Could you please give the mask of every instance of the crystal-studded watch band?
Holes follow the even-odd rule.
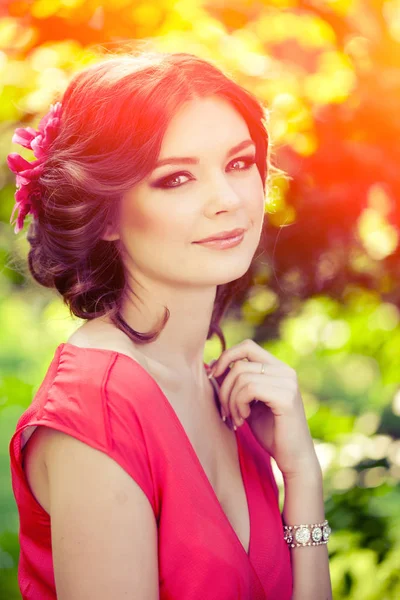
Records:
[[[290,548],[306,546],[314,546],[323,544],[327,544],[331,533],[331,529],[327,519],[322,523],[314,524],[284,525],[284,539]]]

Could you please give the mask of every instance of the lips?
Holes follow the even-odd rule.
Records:
[[[223,231],[216,234],[207,238],[202,239],[195,242],[193,243],[200,243],[217,240],[230,239],[242,235],[246,230],[242,228],[238,228],[233,230],[227,231]]]

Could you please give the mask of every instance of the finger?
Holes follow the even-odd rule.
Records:
[[[281,366],[267,365],[264,374],[259,372],[260,365],[257,363],[252,363],[245,361],[237,361],[228,373],[222,383],[218,388],[218,394],[221,406],[221,410],[222,416],[233,419],[239,416],[232,407],[231,401],[234,386],[236,385],[236,391],[241,386],[249,381],[259,382],[260,386],[257,401],[266,395],[266,391],[272,386],[280,387],[293,392],[296,386],[296,382],[288,374],[287,369]],[[247,410],[243,414],[239,408],[240,417],[244,418],[248,417]],[[251,398],[249,403],[253,403],[255,398]]]
[[[243,372],[244,363],[239,361],[238,361],[227,374],[222,383],[219,390],[219,397],[221,404],[222,409],[225,415],[234,419],[231,411],[230,397],[232,388],[236,383],[238,378]]]
[[[265,365],[264,372],[261,374],[261,365],[258,363],[254,363],[246,361],[237,361],[228,372],[223,381],[220,387],[220,393],[222,397],[228,399],[236,379],[246,373],[257,374],[265,378],[270,377],[283,379],[288,378],[289,373],[285,367],[273,365]]]
[[[240,360],[233,363],[231,368],[228,372],[221,385],[220,390],[222,397],[228,399],[237,378],[246,373],[260,373],[261,369],[260,365],[257,363],[251,363],[247,361]]]
[[[244,422],[250,415],[252,410],[251,403],[253,402],[254,398],[250,396],[248,391],[249,383],[251,383],[251,379],[245,380],[244,378],[242,382],[243,383],[235,385],[232,392],[232,401],[234,419],[237,426],[240,427]]]
[[[268,406],[275,416],[280,416],[293,413],[293,402],[294,392],[291,385],[287,386],[282,386],[280,382],[274,381],[272,377],[266,387],[264,382],[260,382],[260,377],[256,375],[250,375],[246,378],[242,378],[243,383],[231,395],[229,402],[229,407],[236,419],[238,415],[235,407],[240,406],[241,410],[245,411],[245,405],[249,405],[254,398]]]
[[[237,426],[243,425],[245,419],[249,417],[251,413],[251,409],[250,404],[254,398],[248,393],[249,386],[257,385],[257,375],[250,373],[245,373],[240,376],[236,380],[230,394],[229,398],[228,405],[233,422]]]
[[[263,348],[262,348],[252,340],[248,339],[224,351],[213,366],[213,371],[214,375],[219,374],[226,370],[231,362],[246,359],[252,362],[257,362],[284,366],[285,364]]]

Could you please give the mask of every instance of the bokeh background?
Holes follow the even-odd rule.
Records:
[[[297,369],[309,424],[324,475],[326,510],[333,532],[329,545],[331,575],[335,600],[387,600],[400,598],[400,249],[399,245],[400,223],[400,0],[268,0],[29,0],[0,1],[0,551],[0,599],[20,600],[17,582],[18,544],[18,515],[10,485],[8,444],[19,415],[28,407],[57,348],[81,323],[72,318],[57,293],[37,286],[26,274],[26,228],[16,236],[9,221],[14,202],[15,177],[5,165],[8,152],[19,152],[32,161],[33,155],[10,142],[16,126],[35,126],[63,91],[73,73],[107,53],[130,52],[140,40],[155,49],[193,52],[217,62],[233,77],[261,98],[269,109],[274,163],[287,174],[273,178],[266,205],[268,223],[266,252],[257,260],[248,289],[232,306],[222,325],[229,346],[249,337]],[[207,343],[205,361],[219,356],[220,344],[215,338]],[[278,483],[282,485],[279,471],[274,467]]]

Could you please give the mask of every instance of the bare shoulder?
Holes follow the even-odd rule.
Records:
[[[92,348],[105,349],[122,353],[130,356],[140,362],[140,353],[135,347],[133,343],[127,336],[108,320],[104,317],[100,317],[86,322],[82,325],[68,338],[67,342],[76,346],[86,348]]]
[[[114,345],[116,340],[120,338],[118,329],[107,320],[101,317],[89,320],[85,322],[73,332],[71,336],[67,340],[67,342],[81,347],[97,347],[105,342],[111,340],[111,344]]]

